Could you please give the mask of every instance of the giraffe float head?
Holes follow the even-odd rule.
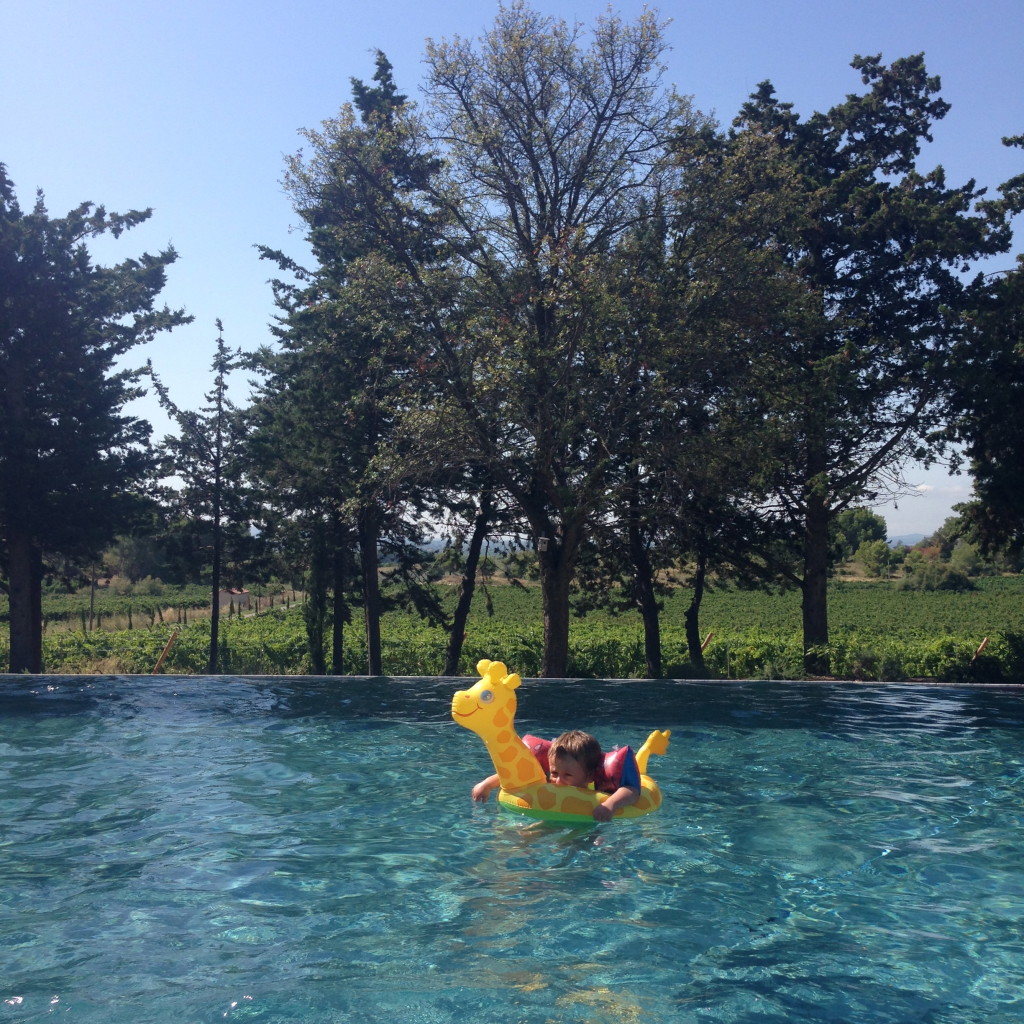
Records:
[[[510,790],[546,782],[545,775],[537,760],[526,747],[515,731],[514,722],[517,706],[516,690],[521,684],[520,676],[514,673],[510,674],[504,664],[483,659],[476,665],[481,678],[473,687],[455,693],[452,703],[452,717],[460,725],[474,732],[483,739],[501,781],[502,788]]]

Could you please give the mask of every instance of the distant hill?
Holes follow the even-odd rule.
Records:
[[[887,542],[891,548],[901,546],[912,547],[925,539],[926,535],[918,532],[913,534],[907,534],[893,537],[889,537]]]

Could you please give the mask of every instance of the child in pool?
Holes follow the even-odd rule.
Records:
[[[541,740],[536,744],[529,742],[533,737],[527,737],[526,741],[546,769],[549,781],[555,785],[566,785],[584,788],[594,783],[596,788],[609,794],[605,800],[595,806],[592,817],[597,821],[610,821],[617,809],[631,805],[638,800],[640,793],[640,777],[635,758],[630,750],[622,760],[622,768],[619,778],[613,781],[605,778],[603,753],[595,737],[579,730],[570,730],[553,740],[547,750],[546,766],[540,748],[546,745]],[[500,785],[499,775],[494,774],[476,784],[470,792],[474,801],[485,802],[491,791]]]

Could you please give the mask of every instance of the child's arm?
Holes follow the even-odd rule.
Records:
[[[595,807],[592,813],[594,820],[602,822],[610,821],[617,809],[632,805],[638,801],[640,793],[639,789],[627,786],[621,786]]]
[[[494,774],[477,783],[471,790],[472,800],[480,802],[486,802],[491,791],[499,786],[500,782],[498,774]]]

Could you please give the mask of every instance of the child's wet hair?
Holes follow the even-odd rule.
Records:
[[[603,762],[603,756],[601,748],[596,738],[589,734],[580,730],[570,730],[560,735],[552,741],[548,753],[549,760],[559,756],[570,756],[579,762],[590,779],[595,775]]]

